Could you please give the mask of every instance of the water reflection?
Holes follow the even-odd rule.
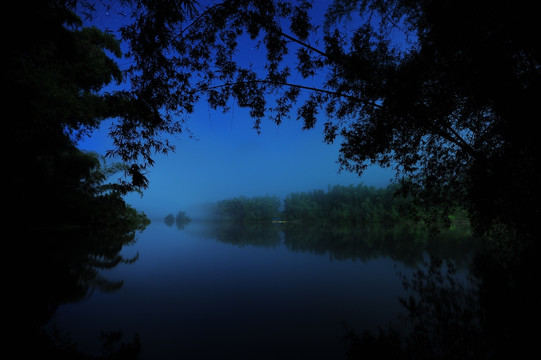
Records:
[[[241,247],[246,246],[254,246],[266,248],[275,248],[281,244],[281,240],[279,232],[277,228],[269,224],[247,224],[225,223],[219,223],[212,226],[212,236],[217,240],[221,242]]]
[[[532,251],[496,247],[476,254],[470,265],[470,275],[466,278],[458,273],[454,261],[446,261],[433,257],[416,270],[412,277],[403,276],[403,286],[411,295],[399,299],[407,313],[399,315],[395,321],[374,331],[358,332],[346,324],[346,339],[348,359],[394,358],[399,359],[509,359],[530,357],[537,349],[537,328],[539,319],[539,306],[536,287],[532,286],[537,265],[533,262]]]
[[[191,218],[183,211],[179,211],[175,217],[173,214],[168,214],[164,219],[164,223],[168,226],[170,227],[174,224],[176,224],[176,227],[180,230],[184,229],[191,221]]]
[[[389,257],[415,270],[413,275],[398,274],[402,279],[404,288],[410,295],[398,299],[407,312],[377,331],[358,332],[346,322],[345,327],[346,353],[350,359],[372,358],[427,359],[489,359],[514,358],[520,354],[527,354],[535,344],[535,333],[526,325],[537,326],[538,312],[537,296],[531,282],[536,268],[533,250],[507,246],[503,247],[494,239],[482,239],[473,237],[469,232],[450,230],[433,235],[418,228],[409,226],[348,228],[344,227],[304,227],[292,225],[257,227],[214,227],[215,238],[220,241],[239,246],[252,246],[275,247],[281,244],[279,233],[283,233],[283,243],[289,251],[317,254],[327,254],[334,260],[360,260],[364,262],[382,257]]]
[[[69,336],[60,329],[46,330],[44,327],[62,304],[75,303],[88,298],[97,290],[104,293],[116,292],[122,288],[124,281],[111,281],[101,275],[103,270],[111,269],[121,264],[132,264],[138,259],[138,254],[129,258],[123,257],[120,252],[124,246],[135,243],[137,233],[143,230],[148,223],[148,219],[132,209],[125,209],[118,217],[112,216],[102,226],[90,227],[61,225],[22,231],[20,240],[26,247],[25,252],[27,259],[25,277],[20,286],[20,294],[25,300],[24,304],[18,304],[22,315],[19,324],[23,330],[23,341],[30,345],[19,349],[24,354],[36,353],[42,356],[46,354],[53,355],[57,358],[91,358],[78,352],[75,345],[70,340]],[[104,358],[116,358],[128,353],[135,355],[140,347],[138,339],[122,344],[122,334],[115,330],[105,330],[99,335],[103,345]]]
[[[205,228],[207,232],[204,236],[214,238],[218,241],[238,246],[258,246],[268,248],[276,247],[283,243],[289,251],[316,254],[328,254],[333,260],[356,260],[367,261],[384,257],[388,257],[409,267],[414,268],[423,263],[427,254],[445,260],[453,260],[457,267],[464,268],[470,262],[476,252],[483,248],[484,240],[473,236],[466,230],[447,230],[435,235],[430,233],[421,227],[404,224],[393,226],[382,226],[377,224],[359,227],[345,226],[306,226],[298,224],[282,224],[278,225],[264,224],[244,224],[217,222]]]
[[[302,227],[297,224],[263,225],[242,225],[193,222],[177,229],[161,228],[177,235],[177,244],[206,243],[193,253],[201,255],[193,263],[203,263],[203,267],[194,267],[183,258],[184,270],[177,272],[174,267],[167,270],[168,278],[162,277],[169,298],[175,299],[171,307],[163,299],[152,305],[163,308],[169,320],[177,309],[185,308],[181,314],[193,320],[193,328],[189,332],[194,341],[204,341],[198,336],[226,336],[207,327],[225,327],[239,335],[247,331],[245,324],[218,324],[207,322],[202,326],[198,313],[190,314],[190,298],[199,303],[197,289],[206,301],[216,297],[220,305],[208,303],[204,313],[213,318],[258,318],[254,325],[265,319],[258,319],[261,304],[268,311],[280,312],[286,301],[304,305],[307,320],[312,317],[311,309],[305,308],[313,299],[303,299],[294,280],[284,285],[284,279],[292,276],[293,266],[282,261],[278,268],[275,258],[266,258],[271,270],[261,274],[250,274],[250,267],[262,261],[257,259],[239,263],[246,255],[255,254],[251,249],[267,249],[277,253],[285,249],[291,253],[326,255],[344,264],[359,260],[364,264],[380,258],[389,258],[414,270],[413,274],[399,274],[408,293],[400,299],[406,313],[376,332],[355,328],[358,322],[345,320],[345,346],[342,352],[352,358],[388,357],[397,358],[496,358],[503,350],[502,344],[517,340],[515,333],[528,340],[528,333],[517,329],[527,312],[518,305],[525,302],[508,283],[516,285],[525,271],[503,271],[502,264],[510,264],[489,254],[483,241],[465,233],[450,231],[434,237],[418,228],[408,227]],[[120,249],[135,240],[135,231],[116,231],[100,229],[93,232],[74,230],[55,232],[55,241],[34,251],[34,290],[44,295],[33,299],[34,318],[44,325],[59,305],[88,298],[95,291],[116,291],[122,287],[122,281],[109,281],[101,276],[100,270],[135,261],[137,257],[125,259],[120,254]],[[122,339],[122,333],[113,329],[102,333],[103,354],[112,358],[123,352],[134,358],[145,344],[138,339]],[[203,239],[217,240],[218,244],[234,245],[226,248],[249,250],[242,253],[226,252],[205,257],[201,250],[215,251]],[[266,286],[272,283],[281,284],[278,296]],[[314,273],[311,267],[310,277],[325,277],[329,274],[322,270]],[[160,288],[153,286],[153,298],[161,298]],[[340,289],[331,286],[324,290],[331,293]],[[255,342],[266,336],[251,335]],[[161,248],[152,242],[152,252]],[[295,314],[281,314],[284,319]],[[282,273],[287,273],[286,277],[276,277]],[[509,315],[510,310],[520,318]],[[49,336],[47,346],[53,341]],[[358,309],[367,305],[357,304]],[[229,263],[221,261],[229,257]],[[184,290],[173,291],[174,287]],[[250,290],[243,285],[254,287]]]
[[[466,282],[462,276],[458,276],[454,265],[451,261],[445,262],[433,257],[429,261],[423,264],[411,277],[403,276],[403,285],[409,292],[409,296],[400,298],[400,302],[407,311],[404,315],[400,315],[392,322],[386,326],[380,327],[377,332],[367,331],[360,333],[346,325],[347,354],[350,359],[373,358],[414,359],[447,359],[484,358],[487,349],[480,340],[480,312],[477,288],[474,278],[469,278]]]

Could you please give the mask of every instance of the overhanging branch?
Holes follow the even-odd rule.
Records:
[[[333,61],[335,61],[335,59],[333,59],[326,53],[300,40],[280,31],[279,34],[285,38],[298,44],[316,53],[329,59]]]
[[[357,97],[342,93],[319,88],[285,82],[280,82],[263,79],[259,79],[257,80],[243,81],[226,83],[209,87],[201,88],[193,92],[201,92],[225,87],[229,86],[242,85],[252,84],[256,83],[260,83],[278,86],[291,87],[311,91],[318,92],[337,97],[340,97],[374,107],[375,108],[382,109],[382,106],[373,102],[362,99]]]

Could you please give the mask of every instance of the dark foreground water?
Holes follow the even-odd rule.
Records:
[[[101,271],[99,275],[112,282],[123,281],[121,289],[110,292],[94,291],[84,300],[59,306],[48,326],[68,332],[81,351],[99,356],[101,347],[99,331],[121,331],[127,341],[137,333],[141,343],[140,359],[314,359],[345,359],[344,324],[358,331],[376,329],[405,311],[397,299],[406,295],[399,273],[410,275],[427,252],[419,248],[412,250],[412,241],[405,245],[395,244],[400,235],[386,235],[369,239],[358,235],[354,243],[339,236],[307,231],[287,232],[275,227],[253,231],[216,231],[201,223],[193,222],[181,230],[158,221],[149,225],[139,236],[135,244],[124,248],[121,252],[127,258],[140,254],[133,264],[121,264],[111,270]],[[325,240],[330,238],[335,247],[327,247]],[[388,241],[386,245],[374,245],[379,241]],[[316,235],[324,238],[311,241]],[[401,251],[412,253],[401,256]]]

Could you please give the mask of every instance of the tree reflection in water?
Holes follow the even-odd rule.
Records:
[[[436,236],[415,227],[401,226],[395,227],[369,226],[364,228],[301,226],[292,224],[283,226],[247,227],[222,226],[214,229],[216,238],[220,241],[241,246],[247,245],[273,247],[278,246],[282,238],[279,234],[283,231],[283,243],[289,250],[325,254],[339,260],[346,259],[366,261],[383,257],[389,257],[417,270],[410,276],[400,274],[404,287],[411,295],[399,300],[407,312],[375,332],[366,331],[360,333],[345,323],[346,354],[352,359],[368,358],[423,359],[506,359],[530,352],[535,343],[535,332],[529,330],[537,325],[538,306],[532,279],[535,267],[534,251],[530,248],[520,249],[513,245],[521,242],[507,242],[504,248],[498,241],[473,237],[471,234],[445,230]]]
[[[110,281],[100,275],[100,271],[113,268],[120,264],[134,263],[138,257],[124,258],[120,253],[123,247],[135,242],[137,232],[142,231],[149,222],[146,216],[119,202],[115,208],[110,207],[111,212],[103,214],[90,226],[59,224],[46,228],[27,230],[23,235],[25,251],[28,257],[23,280],[18,284],[22,289],[18,294],[25,301],[16,305],[21,315],[18,326],[22,327],[22,341],[29,345],[19,348],[21,355],[39,354],[40,356],[49,355],[59,358],[76,359],[80,358],[91,359],[92,357],[79,353],[67,334],[60,329],[49,330],[45,327],[60,305],[78,302],[92,295],[93,291],[112,292],[119,290],[123,286],[123,281]],[[116,331],[104,329],[99,336],[103,346],[103,358],[136,358],[141,345],[136,337],[131,343],[121,343],[122,334]]]
[[[433,359],[448,358],[448,354],[453,354],[452,358],[470,358],[472,350],[477,355],[476,347],[483,348],[479,338],[480,333],[478,295],[472,282],[463,282],[452,262],[444,262],[431,256],[430,261],[426,263],[415,272],[411,279],[403,276],[403,283],[406,290],[411,290],[411,295],[407,298],[401,298],[400,301],[407,311],[405,315],[399,316],[393,323],[379,329],[377,334],[368,331],[358,334],[352,329],[346,326],[347,332],[348,355],[350,359],[379,357],[401,359],[417,358],[422,359]]]
[[[308,252],[320,254],[328,253],[331,258],[367,261],[381,257],[389,257],[417,270],[410,277],[400,274],[405,288],[411,295],[400,300],[407,312],[376,332],[359,332],[345,323],[346,352],[349,358],[444,359],[484,359],[513,357],[519,350],[529,348],[534,335],[523,324],[535,307],[535,297],[531,296],[526,279],[531,279],[532,267],[525,267],[524,255],[530,252],[510,252],[503,258],[500,252],[486,250],[483,240],[448,231],[434,237],[418,229],[405,227],[325,228],[298,226],[294,224],[270,225],[253,224],[240,226],[221,223],[207,229],[206,237],[237,246],[255,246],[272,248],[283,245],[292,251]],[[68,228],[40,233],[40,240],[47,237],[48,241],[33,241],[30,261],[31,267],[22,295],[31,301],[25,308],[27,318],[26,327],[29,341],[38,345],[40,354],[51,354],[58,358],[89,358],[78,353],[68,337],[60,331],[45,333],[40,329],[51,317],[59,305],[84,299],[96,290],[108,292],[119,290],[123,282],[112,282],[100,276],[100,270],[135,261],[138,257],[126,259],[119,254],[122,247],[135,241],[136,232],[143,229],[146,223],[134,213],[132,221],[125,222],[122,217],[114,220],[115,226],[93,227],[91,232],[88,228]],[[136,358],[142,346],[138,338],[122,343],[122,333],[113,330],[102,331],[103,358]],[[427,253],[431,255],[429,261],[425,261]]]
[[[345,324],[347,354],[350,359],[392,358],[397,359],[502,359],[521,358],[532,353],[536,345],[536,332],[531,330],[537,326],[539,306],[532,281],[532,272],[535,268],[531,258],[534,252],[508,248],[503,251],[499,248],[478,252],[470,264],[470,275],[466,278],[458,273],[453,261],[443,261],[433,256],[409,278],[403,276],[403,286],[412,294],[399,300],[408,312],[376,332],[366,331],[359,333]]]
[[[217,222],[206,228],[209,232],[203,236],[217,239],[218,241],[238,246],[245,246],[276,247],[283,243],[288,250],[295,252],[305,252],[317,254],[328,254],[332,258],[338,260],[357,260],[366,261],[383,257],[388,257],[409,267],[414,268],[422,264],[427,253],[445,259],[452,260],[460,268],[465,268],[472,258],[476,251],[483,247],[484,241],[471,235],[470,233],[461,231],[442,231],[438,236],[433,236],[421,227],[404,224],[393,226],[374,225],[358,226],[308,226],[301,224],[282,224],[278,225],[264,224],[241,224],[225,222]]]

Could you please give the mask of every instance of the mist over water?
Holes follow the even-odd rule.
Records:
[[[263,122],[260,135],[252,127],[252,120],[238,108],[231,114],[213,112],[203,105],[187,124],[194,137],[182,134],[172,139],[176,146],[176,152],[164,155],[158,153],[154,159],[156,163],[148,173],[149,185],[142,195],[135,193],[126,196],[127,202],[153,219],[162,218],[169,213],[192,210],[191,216],[197,216],[198,205],[238,196],[257,196],[274,195],[283,199],[288,193],[325,189],[330,185],[346,185],[362,183],[369,186],[386,187],[394,176],[392,170],[375,167],[369,168],[362,177],[345,171],[339,172],[338,159],[341,139],[337,138],[333,144],[324,144],[323,139],[323,121],[318,122],[313,130],[304,131],[299,121],[291,119],[278,126],[270,121]],[[81,148],[103,154],[113,146],[107,135],[109,124],[105,124],[90,138],[80,144]]]
[[[122,288],[112,293],[96,292],[84,301],[66,305],[59,309],[52,322],[69,331],[82,350],[90,354],[95,353],[100,345],[96,335],[103,329],[122,331],[128,339],[136,333],[141,337],[143,359],[213,358],[264,359],[289,358],[345,358],[343,322],[360,329],[371,328],[389,321],[402,310],[396,296],[405,295],[394,260],[368,250],[360,260],[356,255],[342,259],[331,255],[333,248],[302,247],[303,239],[274,227],[248,234],[236,234],[231,237],[215,232],[206,225],[194,222],[182,230],[155,220],[139,237],[135,245],[123,249],[124,256],[131,257],[138,253],[139,257],[136,262],[100,272],[105,279],[122,282]],[[397,269],[408,271],[402,262]]]
[[[284,355],[332,358],[346,358],[347,327],[357,331],[374,330],[405,312],[398,298],[408,295],[401,276],[409,275],[425,261],[427,254],[453,260],[464,271],[464,265],[471,254],[471,237],[451,232],[446,241],[434,241],[416,230],[405,227],[388,228],[384,226],[335,226],[330,213],[318,213],[316,220],[300,224],[295,220],[277,225],[273,222],[203,222],[212,206],[225,199],[276,196],[282,201],[290,194],[323,190],[325,194],[334,194],[333,185],[353,186],[351,192],[358,184],[385,189],[395,176],[391,170],[371,167],[361,176],[339,170],[338,160],[341,139],[330,145],[323,142],[322,121],[312,130],[303,132],[301,124],[293,120],[278,126],[264,121],[260,135],[251,128],[251,120],[237,111],[226,115],[214,113],[204,107],[188,125],[194,137],[182,134],[171,140],[178,146],[175,153],[155,155],[155,166],[148,172],[149,187],[141,194],[133,193],[124,197],[128,203],[148,216],[153,221],[137,238],[133,246],[122,249],[130,256],[137,254],[137,261],[99,274],[123,286],[111,293],[95,294],[84,301],[62,306],[53,321],[70,331],[85,352],[91,353],[100,347],[95,335],[105,328],[122,332],[128,341],[135,333],[140,336],[143,358],[175,358],[200,355],[211,357],[226,354],[239,358],[279,358]],[[81,148],[103,154],[113,146],[107,135],[108,126],[104,126],[88,140],[80,144]],[[181,226],[166,223],[165,216],[184,212],[191,220]],[[368,212],[379,207],[366,201]],[[343,199],[342,211],[346,209],[347,199]]]
[[[528,123],[540,93],[539,44],[528,40],[536,29],[524,6],[493,6],[484,18],[485,4],[458,2],[317,1],[309,12],[306,2],[180,2],[99,2],[43,2],[39,6],[9,8],[15,24],[24,23],[27,31],[8,38],[8,102],[20,115],[8,124],[9,174],[8,222],[15,230],[13,254],[25,259],[9,274],[16,325],[8,352],[19,358],[91,359],[279,359],[406,358],[500,359],[527,358],[536,351],[538,246],[538,142]],[[373,159],[392,159],[397,171],[372,166],[362,175],[340,172],[339,159],[353,169]],[[411,176],[410,197],[396,197],[395,176]],[[172,149],[176,152],[148,154],[149,149]],[[85,139],[79,138],[99,124],[100,128]]]

